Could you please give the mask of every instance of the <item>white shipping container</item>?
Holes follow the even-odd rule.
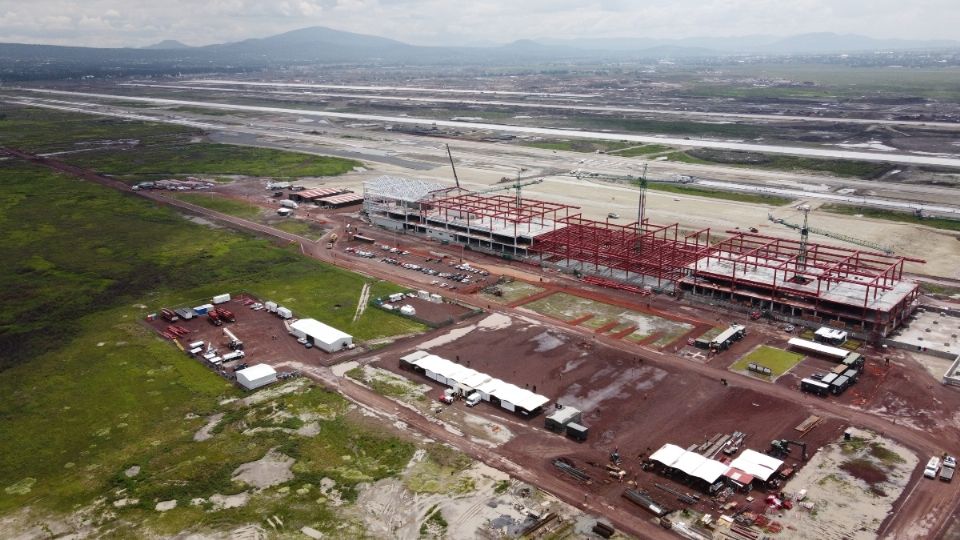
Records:
[[[430,293],[424,290],[420,290],[417,294],[420,299],[429,300]]]
[[[190,343],[187,348],[193,349],[198,347],[202,347],[206,344],[205,343],[204,341],[195,341],[197,342]]]
[[[265,305],[266,310],[272,313],[276,312],[278,307],[277,303],[271,301],[267,301],[264,305]]]
[[[277,307],[276,312],[281,318],[285,319],[289,319],[293,317],[292,311],[287,308],[283,307]]]
[[[212,302],[214,304],[221,304],[230,301],[231,297],[229,293],[221,294],[213,297]]]
[[[202,352],[203,351],[203,347],[201,346],[199,347],[197,347],[193,348],[189,351],[191,355],[196,355]]]
[[[434,294],[430,294],[429,300],[434,303],[442,303],[442,298],[439,294],[433,293]]]

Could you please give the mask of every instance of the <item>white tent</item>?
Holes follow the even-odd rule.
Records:
[[[757,478],[767,481],[783,465],[783,461],[774,458],[747,448],[743,453],[730,463],[730,467],[738,469]]]
[[[256,364],[256,365],[234,372],[237,378],[237,382],[246,389],[251,390],[267,385],[276,381],[277,377],[276,371],[270,366],[266,364]]]
[[[300,319],[290,325],[291,332],[298,338],[304,338],[311,342],[317,347],[327,352],[336,352],[352,345],[352,336],[332,327],[313,319]]]
[[[424,354],[412,353],[400,359],[423,370],[427,377],[448,386],[464,389],[473,389],[479,391],[483,400],[488,401],[493,397],[499,400],[501,407],[511,411],[518,411],[525,414],[531,413],[549,403],[549,398],[491,377],[467,367],[432,354]]]
[[[709,484],[712,484],[722,477],[729,470],[729,466],[719,461],[707,458],[694,452],[689,452],[678,446],[671,444],[666,444],[652,454],[650,459],[668,467],[676,469],[681,471],[689,476],[703,480]]]

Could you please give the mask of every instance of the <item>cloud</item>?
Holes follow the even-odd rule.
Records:
[[[12,41],[97,46],[139,46],[169,38],[197,45],[261,37],[289,30],[316,25],[389,37],[416,44],[451,44],[485,41],[505,43],[519,39],[601,37],[651,37],[655,38],[765,34],[782,35],[824,31],[904,38],[956,38],[955,28],[960,27],[960,5],[954,0],[825,0],[577,0],[474,0],[468,3],[445,0],[191,0],[84,0],[0,0],[0,41]]]

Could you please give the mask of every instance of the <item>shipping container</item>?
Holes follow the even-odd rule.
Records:
[[[204,347],[200,346],[199,347],[195,347],[191,349],[190,349],[189,353],[195,356],[203,352],[203,348]]]
[[[194,310],[190,308],[180,308],[173,310],[181,319],[186,320],[191,320],[194,316]]]
[[[571,438],[578,441],[584,441],[587,439],[589,431],[588,428],[579,424],[574,422],[571,422],[566,425],[566,434]]]
[[[264,305],[267,311],[273,313],[277,312],[278,304],[276,303],[271,301],[267,301]]]
[[[849,387],[850,383],[849,377],[844,376],[839,376],[830,384],[832,393],[838,395],[842,393]]]
[[[816,380],[804,378],[806,379],[801,380],[801,391],[811,393],[821,396],[826,396],[830,390],[830,385],[824,383]]]
[[[212,303],[216,305],[216,304],[220,304],[231,301],[231,297],[229,293],[217,295],[212,298]]]
[[[205,341],[195,341],[197,342],[190,343],[187,348],[194,349],[192,348],[202,347],[205,345]]]
[[[201,305],[203,306],[198,306],[193,308],[194,313],[199,316],[206,315],[208,311],[208,307],[205,305]]]
[[[289,319],[293,317],[292,311],[287,308],[280,306],[276,310],[277,315],[284,319]]]

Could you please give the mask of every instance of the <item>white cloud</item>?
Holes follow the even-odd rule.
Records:
[[[289,30],[316,25],[389,37],[416,44],[487,41],[507,42],[519,39],[597,37],[652,37],[656,38],[764,34],[784,35],[823,31],[906,38],[955,38],[960,22],[960,4],[954,0],[796,0],[787,3],[781,0],[474,0],[469,3],[445,0],[175,0],[84,0],[0,0],[0,40],[100,46],[138,46],[165,39],[177,39],[194,45],[266,36]]]

